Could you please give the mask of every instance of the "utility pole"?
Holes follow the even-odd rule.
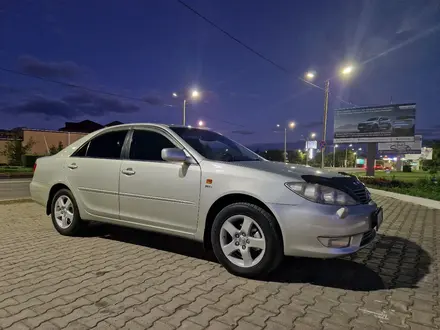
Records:
[[[287,127],[285,127],[284,132],[284,162],[287,163]]]
[[[183,104],[183,126],[186,126],[186,99],[184,99]]]
[[[306,167],[308,164],[309,151],[308,138],[308,134],[306,137]]]
[[[326,138],[327,125],[328,109],[329,89],[329,80],[325,80],[325,88],[324,107],[323,127],[323,133],[322,140],[325,144]],[[321,168],[324,168],[325,160],[325,145],[321,147]]]

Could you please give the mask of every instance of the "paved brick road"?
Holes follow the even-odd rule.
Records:
[[[280,270],[267,281],[252,281],[230,275],[214,260],[211,254],[204,254],[200,245],[189,241],[112,227],[96,227],[87,237],[69,238],[57,235],[41,207],[31,203],[0,205],[0,329],[90,329],[205,329],[319,329],[396,329],[400,328],[423,329],[439,328],[440,314],[438,280],[438,264],[440,241],[440,212],[386,198],[377,198],[385,209],[386,219],[376,244],[351,258],[330,260],[288,259]]]

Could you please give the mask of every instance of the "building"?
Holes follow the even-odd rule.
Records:
[[[49,130],[22,128],[15,128],[11,130],[0,130],[0,164],[7,164],[7,157],[1,154],[9,140],[22,140],[22,143],[27,144],[31,139],[34,143],[31,150],[28,154],[37,155],[48,155],[51,147],[58,147],[60,143],[65,147],[76,141],[89,133],[105,127],[118,125],[123,123],[116,121],[112,122],[106,125],[102,125],[98,123],[89,120],[85,120],[77,123],[73,122],[66,122],[64,127],[57,130]]]

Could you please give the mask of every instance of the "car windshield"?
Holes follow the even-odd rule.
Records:
[[[377,119],[377,117],[373,117],[375,118],[371,118],[366,121],[376,121]]]
[[[231,162],[252,161],[262,161],[264,159],[245,147],[233,141],[218,133],[204,129],[191,128],[185,127],[171,127],[171,129],[189,144],[194,149],[204,157],[211,160]]]

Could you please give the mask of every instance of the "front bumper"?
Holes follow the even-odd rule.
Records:
[[[299,205],[271,204],[269,206],[275,214],[280,225],[283,237],[284,249],[284,254],[290,256],[329,258],[351,254],[368,245],[374,240],[377,230],[381,224],[382,216],[381,211],[373,201],[372,203],[346,207],[325,205],[305,201]],[[381,214],[376,214],[379,209]],[[345,239],[346,245],[342,243]]]

